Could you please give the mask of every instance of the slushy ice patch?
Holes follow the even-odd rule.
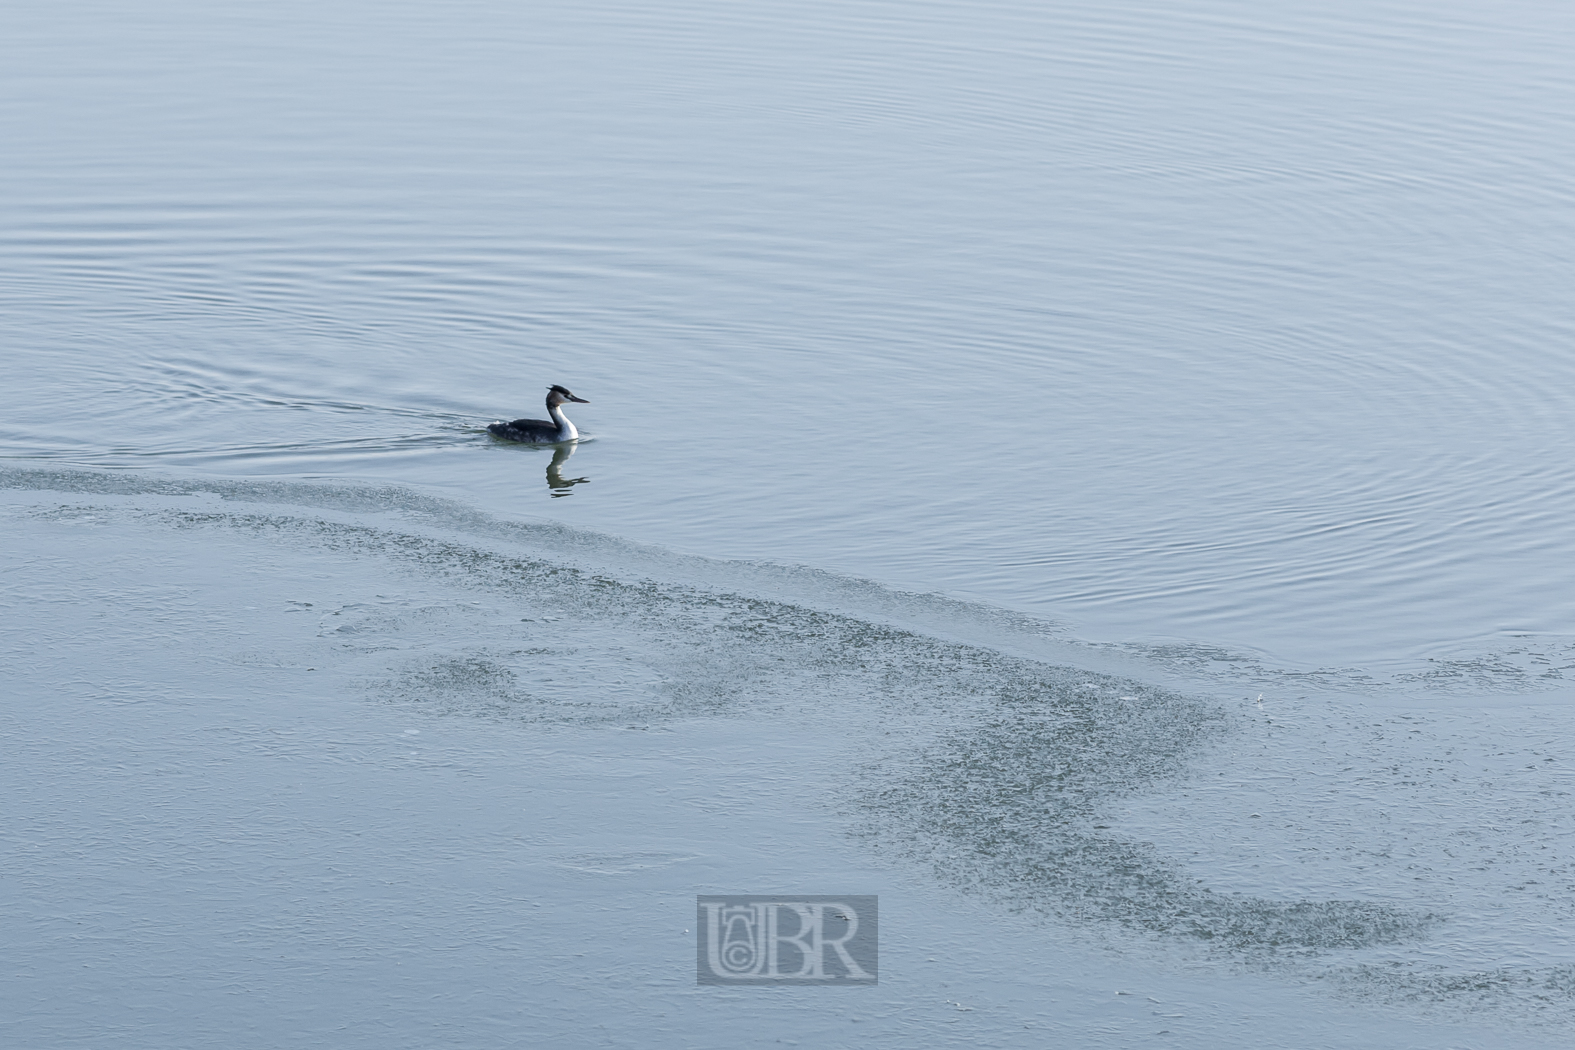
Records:
[[[302,593],[317,624],[309,666],[337,666],[376,699],[437,714],[498,720],[552,734],[554,725],[671,728],[684,719],[739,719],[759,725],[763,743],[778,725],[815,726],[856,760],[819,766],[827,808],[843,808],[862,841],[932,870],[938,877],[1009,907],[1262,958],[1338,952],[1337,965],[1366,962],[1348,952],[1415,940],[1439,920],[1425,898],[1384,891],[1359,901],[1314,887],[1276,895],[1273,884],[1230,894],[1210,887],[1210,871],[1122,829],[1110,814],[1138,797],[1163,798],[1192,782],[1213,745],[1236,738],[1241,719],[1215,703],[1126,677],[1034,659],[903,623],[906,596],[881,592],[878,615],[848,612],[850,584],[827,588],[817,608],[813,578],[763,572],[759,579],[790,583],[793,601],[769,587],[718,586],[748,576],[556,525],[499,522],[461,506],[398,490],[282,483],[168,480],[78,472],[0,471],[0,487],[73,492],[31,499],[35,514],[85,514],[200,533],[214,530],[286,551],[323,551],[375,565],[388,593],[339,603]],[[941,606],[919,596],[917,621]]]
[[[408,630],[436,653],[395,661],[394,673],[371,686],[383,697],[445,711],[523,722],[627,725],[694,717],[824,717],[842,733],[882,733],[855,786],[838,788],[865,815],[857,824],[870,842],[925,863],[947,880],[1066,920],[1107,921],[1151,933],[1198,939],[1226,949],[1300,952],[1396,943],[1420,935],[1435,920],[1429,914],[1363,901],[1284,901],[1218,893],[1181,875],[1158,851],[1097,824],[1101,806],[1183,777],[1197,746],[1227,730],[1228,721],[1216,705],[1130,680],[1044,664],[834,613],[752,596],[626,580],[542,559],[524,558],[449,539],[283,515],[175,513],[170,519],[180,527],[229,527],[376,556],[502,601],[527,615],[502,620],[491,602],[470,617],[450,612],[451,630],[432,611],[365,612],[333,630],[347,648],[409,652],[397,636]],[[432,639],[448,632],[451,643],[433,647]],[[522,633],[539,644],[518,646]]]
[[[1151,846],[1112,835],[1099,824],[1101,808],[1115,799],[1182,776],[1191,750],[1221,726],[1218,709],[1184,697],[1142,689],[1111,697],[1108,683],[1091,682],[1078,689],[1025,669],[1003,699],[1004,713],[986,724],[950,734],[909,761],[872,795],[868,835],[929,863],[942,878],[981,889],[1017,909],[1039,909],[1066,919],[1098,919],[1155,933],[1185,937],[1236,950],[1298,952],[1396,943],[1419,936],[1437,920],[1426,913],[1361,901],[1281,901],[1217,892],[1184,874]]]

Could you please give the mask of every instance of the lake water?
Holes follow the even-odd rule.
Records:
[[[1575,1016],[1575,363],[1574,10],[1524,3],[751,3],[187,3],[15,5],[0,14],[0,509],[5,517],[4,922],[0,1033],[25,1046],[537,1045],[1402,1046],[1563,1045]],[[880,893],[883,959],[878,989],[747,994],[692,984],[695,893]],[[492,441],[486,422],[535,415],[551,382],[584,396],[573,455]]]

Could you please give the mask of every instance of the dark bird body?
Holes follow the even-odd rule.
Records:
[[[546,406],[551,420],[517,419],[511,422],[494,422],[486,428],[494,435],[502,439],[520,442],[544,444],[578,441],[578,431],[564,414],[560,406],[567,402],[589,403],[586,399],[578,398],[561,385],[552,385],[546,397]]]

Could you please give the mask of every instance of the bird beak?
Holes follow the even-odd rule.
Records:
[[[572,395],[570,395],[568,400],[578,403],[589,403],[587,399],[580,398]]]

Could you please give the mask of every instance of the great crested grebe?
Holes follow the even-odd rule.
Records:
[[[495,436],[512,441],[532,443],[560,443],[578,440],[578,433],[574,425],[564,414],[560,406],[566,402],[589,403],[586,399],[578,398],[561,385],[554,385],[549,388],[545,403],[551,420],[517,419],[511,422],[494,422],[486,428]]]

